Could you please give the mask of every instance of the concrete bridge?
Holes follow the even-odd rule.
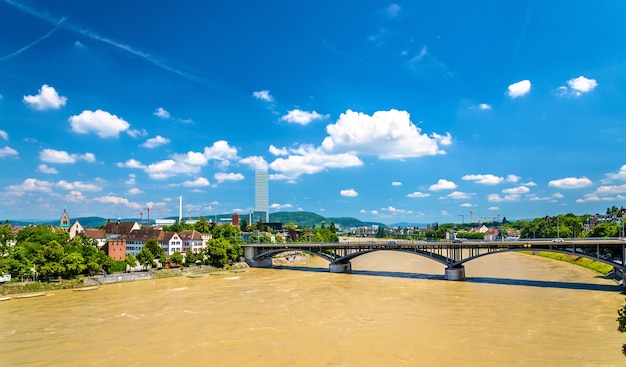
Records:
[[[279,244],[273,243],[258,243],[242,245],[244,256],[249,265],[255,267],[272,267],[272,257],[283,252],[296,251],[309,253],[323,258],[330,262],[328,271],[338,273],[350,273],[352,269],[350,261],[358,256],[377,251],[397,251],[410,253],[430,259],[446,266],[444,278],[448,280],[465,280],[464,264],[479,257],[505,252],[522,251],[535,251],[550,252],[574,255],[595,260],[613,266],[614,270],[612,276],[622,284],[624,279],[626,242],[622,239],[587,239],[522,239],[517,241],[503,242],[459,241],[441,241],[435,242],[396,240],[344,240],[333,243],[312,243],[292,242]],[[612,259],[604,256],[602,250],[608,248],[621,254],[620,258]]]

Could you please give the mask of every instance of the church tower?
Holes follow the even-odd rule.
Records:
[[[70,226],[70,218],[68,214],[67,213],[67,209],[65,205],[64,210],[64,211],[60,219],[60,227],[67,230]]]

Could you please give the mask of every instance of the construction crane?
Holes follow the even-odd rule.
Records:
[[[143,212],[140,211],[140,226],[143,227],[143,219],[142,214],[143,216]]]
[[[460,214],[458,215],[462,217],[462,224],[464,224],[464,220],[465,216],[464,214]]]
[[[163,210],[163,208],[153,208],[147,207],[143,209],[146,210],[147,210],[147,223],[148,221],[147,227],[150,228],[151,228],[150,211],[153,210]]]
[[[480,217],[486,221],[497,222],[501,221],[500,220],[500,214],[496,215],[498,216],[488,216]]]
[[[470,223],[474,222],[473,221],[473,215],[475,212],[475,210],[471,210],[469,211],[470,215]]]

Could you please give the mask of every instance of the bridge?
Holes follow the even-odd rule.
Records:
[[[625,266],[626,242],[623,238],[608,239],[596,238],[586,239],[523,239],[516,241],[493,242],[473,241],[439,241],[435,242],[396,240],[343,240],[339,242],[327,243],[304,243],[300,242],[276,243],[257,243],[241,245],[244,250],[244,258],[251,267],[272,267],[272,257],[281,253],[293,251],[305,252],[326,259],[329,263],[329,271],[336,273],[350,273],[352,269],[351,260],[359,256],[376,251],[397,251],[409,253],[424,257],[440,263],[446,266],[444,280],[465,280],[464,264],[477,258],[498,253],[519,251],[548,252],[567,254],[587,258],[610,265],[614,268],[612,275],[616,280],[623,283]],[[601,250],[610,249],[621,254],[620,258],[613,259],[603,254]]]

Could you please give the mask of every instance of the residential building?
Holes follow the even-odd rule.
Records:
[[[210,234],[205,236],[199,232],[192,230],[186,230],[179,233],[182,243],[182,252],[192,252],[196,254],[200,253],[205,246],[206,248],[206,242],[211,236]]]
[[[75,236],[80,235],[84,232],[84,229],[77,219],[67,230],[69,233],[70,240],[74,238]]]

